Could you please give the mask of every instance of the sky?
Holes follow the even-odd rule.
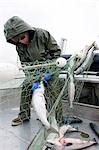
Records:
[[[29,24],[34,27],[37,27],[45,29],[49,31],[54,37],[59,45],[61,44],[61,39],[63,38],[67,39],[66,49],[65,54],[71,54],[80,51],[84,46],[89,44],[94,41],[99,34],[99,0],[0,0],[0,62],[6,62],[17,63],[17,59],[18,59],[17,53],[15,49],[15,46],[6,42],[3,31],[3,26],[8,19],[13,16],[18,16],[24,20]]]

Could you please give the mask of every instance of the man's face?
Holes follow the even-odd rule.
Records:
[[[27,32],[23,32],[25,33],[22,33],[12,38],[12,41],[16,43],[21,43],[26,45],[29,44],[29,33]]]

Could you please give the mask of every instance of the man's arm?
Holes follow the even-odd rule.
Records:
[[[43,33],[43,37],[44,39],[43,40],[45,41],[45,45],[47,53],[51,56],[51,59],[58,58],[60,56],[61,52],[61,50],[59,46],[54,38],[48,31],[44,30]]]

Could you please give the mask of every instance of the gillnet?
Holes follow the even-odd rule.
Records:
[[[70,99],[69,87],[71,82],[73,82],[75,86],[75,93],[73,101],[76,102],[78,102],[80,96],[84,83],[84,82],[79,80],[75,80],[74,76],[74,72],[76,65],[76,55],[74,56],[72,56],[68,59],[66,64],[65,67],[61,68],[56,67],[57,66],[52,67],[53,68],[55,67],[55,71],[51,70],[54,78],[53,77],[53,81],[48,83],[47,86],[46,96],[47,104],[47,109],[49,113],[48,114],[48,119],[49,119],[51,124],[53,124],[53,122],[57,121],[59,127],[63,122],[63,117],[64,113],[63,111],[62,100],[68,101],[68,103],[72,103]],[[45,132],[44,128],[41,128],[38,134],[34,139],[29,146],[28,150],[37,150],[35,149],[41,150],[43,149],[45,137]],[[62,72],[60,71],[65,71],[66,74],[67,72],[67,76],[66,78],[62,80],[59,79],[59,74]],[[68,115],[73,115],[73,109],[69,109],[71,108],[69,106],[67,111]],[[89,70],[90,66],[92,62],[88,60],[88,64],[86,66],[86,71]],[[92,48],[91,53],[91,55],[94,49],[95,48]],[[92,59],[93,61],[93,56]],[[86,75],[87,77],[87,72]],[[37,144],[37,148],[36,146]]]
[[[62,99],[65,97],[68,101],[69,104],[68,87],[70,81],[69,74],[73,75],[74,70],[75,66],[75,56],[74,56],[69,59],[68,59],[66,64],[65,66],[61,68],[56,66],[55,62],[49,61],[41,63],[35,62],[35,64],[27,64],[21,68],[24,70],[26,77],[25,82],[24,80],[22,91],[23,99],[32,98],[32,94],[30,88],[31,90],[31,85],[35,80],[39,80],[40,76],[41,78],[45,72],[46,72],[50,73],[52,77],[50,81],[46,82],[45,87],[45,96],[48,114],[48,119],[51,125],[52,123],[56,121],[56,124],[53,125],[60,126],[62,123],[63,125],[63,112]],[[30,144],[28,148],[30,150],[40,150],[42,149],[44,145],[46,129],[42,126],[38,133],[35,137]],[[62,70],[63,70],[67,71],[68,75],[66,79],[61,79],[60,80],[59,75]],[[28,105],[30,105],[29,103]],[[22,107],[24,107],[23,105]]]
[[[72,75],[74,84],[75,82],[75,87],[76,89],[75,94],[74,101],[78,101],[80,96],[81,91],[83,86],[84,81],[79,81],[75,80],[74,76],[75,62],[76,61],[75,58],[77,56],[71,56],[67,61],[66,65],[65,66],[61,68],[56,66],[56,60],[50,61],[52,60],[49,60],[45,62],[40,62],[36,61],[35,63],[24,63],[20,69],[21,70],[23,70],[25,74],[25,76],[19,77],[15,79],[15,83],[16,85],[18,80],[22,79],[23,82],[12,91],[12,93],[10,92],[9,94],[9,90],[3,95],[4,94],[0,95],[5,99],[5,94],[8,98],[6,102],[3,99],[1,103],[2,107],[3,106],[2,108],[4,111],[5,104],[7,102],[8,108],[12,107],[13,109],[13,103],[9,103],[10,98],[14,95],[13,100],[15,97],[18,101],[16,103],[17,106],[19,104],[20,96],[23,100],[23,101],[20,108],[21,109],[25,111],[27,106],[32,107],[31,104],[32,95],[33,93],[31,89],[32,87],[32,83],[35,81],[40,79],[43,75],[46,72],[50,73],[52,77],[45,85],[45,95],[44,95],[46,100],[48,115],[48,119],[51,125],[54,121],[57,127],[57,123],[59,127],[63,122],[64,111],[63,110],[63,105],[62,100],[68,101],[68,103],[70,103],[69,92],[68,88],[71,80],[70,75]],[[43,127],[45,126],[41,126],[38,132],[35,136],[31,142],[31,143],[27,141],[28,149],[29,150],[42,150],[44,146],[46,138],[46,129]],[[66,78],[64,78],[60,79],[59,76],[61,72],[67,75]],[[27,112],[23,118],[24,118],[29,115],[27,113],[30,113],[30,110],[27,110]],[[68,108],[67,112],[70,114],[72,112],[68,112],[71,110],[68,106]],[[17,91],[17,89],[21,89]]]

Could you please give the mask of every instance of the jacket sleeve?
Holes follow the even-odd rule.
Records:
[[[61,50],[59,46],[54,38],[48,31],[44,30],[43,33],[43,37],[44,39],[43,40],[45,41],[45,45],[47,53],[51,56],[51,60],[52,59],[59,57],[61,53]]]
[[[25,52],[22,46],[23,45],[18,44],[16,47],[16,50],[19,56],[21,63],[24,62],[29,62],[29,60],[26,56]]]

